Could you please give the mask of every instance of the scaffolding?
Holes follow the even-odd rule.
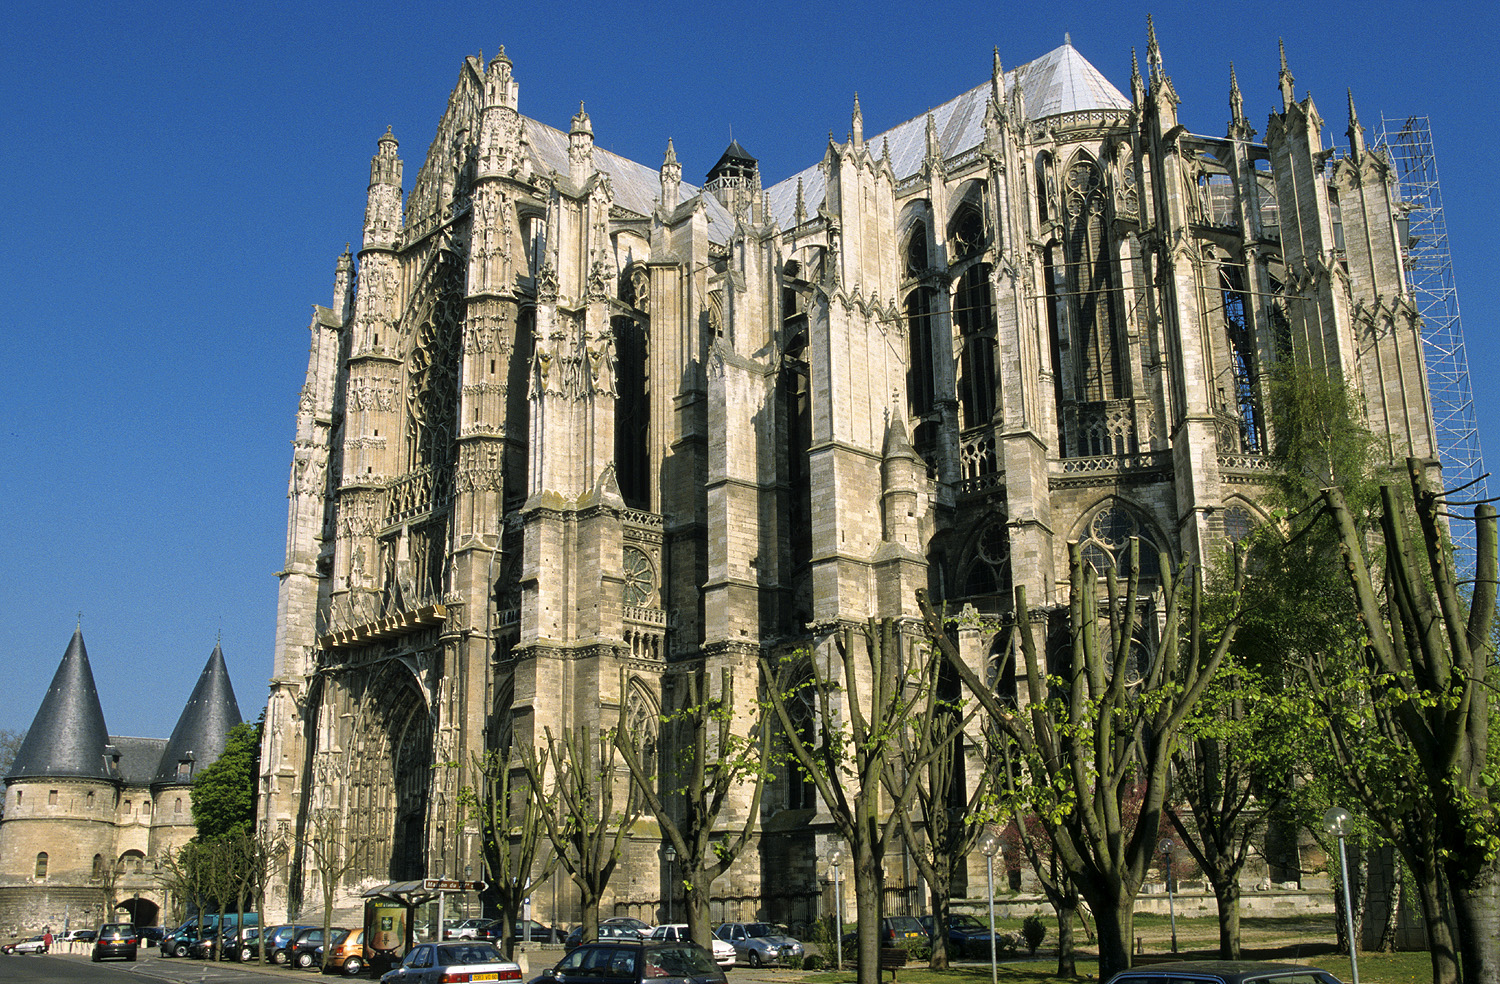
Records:
[[[1422,319],[1422,334],[1438,450],[1443,465],[1445,485],[1450,489],[1475,482],[1457,498],[1467,501],[1486,498],[1487,492],[1474,403],[1429,118],[1421,115],[1394,121],[1382,116],[1378,145],[1384,147],[1396,172],[1402,198],[1409,210],[1405,254],[1406,276]],[[1473,577],[1475,544],[1473,523],[1461,522],[1452,525],[1456,565],[1463,577]]]

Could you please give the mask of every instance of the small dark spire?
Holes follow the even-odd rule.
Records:
[[[676,164],[678,163],[672,138],[669,139],[664,160],[664,165]]]
[[[1231,85],[1230,90],[1230,99],[1232,115],[1232,124],[1237,127],[1244,125],[1245,121],[1243,99],[1232,60],[1230,66]]]
[[[1131,53],[1131,87],[1133,100],[1138,106],[1144,101],[1144,84],[1140,71],[1136,48],[1132,46]]]
[[[29,778],[83,778],[109,781],[113,777],[104,756],[108,734],[82,635],[80,613],[79,622],[46,694],[7,775],[6,780]]]
[[[1349,122],[1347,134],[1349,138],[1351,154],[1356,157],[1364,153],[1366,148],[1363,129],[1359,122],[1352,92],[1352,87],[1348,91],[1348,110]]]
[[[1148,49],[1147,53],[1148,71],[1153,87],[1158,83],[1163,73],[1162,57],[1154,28],[1154,23],[1152,15],[1148,13]]]
[[[799,176],[797,182],[796,194],[794,210],[794,223],[799,226],[806,221],[807,215],[804,197],[803,179]]]

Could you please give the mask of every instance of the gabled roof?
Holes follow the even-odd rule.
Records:
[[[118,756],[115,770],[119,781],[131,786],[145,786],[151,783],[157,771],[167,743],[167,739],[124,736],[110,736],[108,740]]]
[[[615,205],[643,216],[651,216],[661,195],[660,172],[596,146],[593,150],[593,166],[609,177]],[[527,137],[541,171],[554,170],[566,175],[569,171],[568,150],[568,134],[530,118],[524,117]],[[704,208],[708,218],[708,236],[711,241],[721,245],[726,243],[735,226],[734,218],[713,195],[704,195]],[[680,183],[680,201],[685,202],[699,193],[699,189],[684,181]]]
[[[1021,86],[1028,117],[1034,121],[1065,114],[1093,110],[1128,110],[1132,103],[1068,42],[1047,54],[1006,73],[1005,84],[1007,94]],[[984,139],[983,124],[992,89],[988,81],[931,110],[942,157],[948,159],[979,145]],[[892,171],[898,182],[920,171],[927,153],[927,116],[923,114],[865,140],[866,147],[877,157],[889,145]],[[805,207],[810,215],[826,200],[826,176],[816,164],[769,188],[772,213],[784,228],[792,223],[798,178],[803,182]]]
[[[198,680],[160,759],[154,782],[158,784],[186,783],[200,770],[215,761],[224,749],[229,731],[242,721],[220,646],[216,645]],[[178,779],[178,766],[184,760],[192,763],[187,780]]]
[[[108,735],[81,632],[76,629],[49,688],[6,777],[7,781],[29,778],[82,778],[109,781],[114,778],[104,755]]]

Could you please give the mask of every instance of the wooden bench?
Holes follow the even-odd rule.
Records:
[[[906,949],[894,947],[882,947],[879,951],[880,973],[890,971],[893,984],[897,981],[898,970],[906,966],[908,961],[908,953]]]

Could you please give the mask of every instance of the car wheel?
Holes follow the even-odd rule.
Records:
[[[252,958],[252,950],[248,947],[243,947],[239,954],[239,961],[243,963],[248,963]]]
[[[312,952],[304,951],[297,954],[295,961],[297,967],[304,969],[311,967],[313,960]]]
[[[347,976],[358,976],[363,969],[363,964],[361,958],[357,956],[353,956],[346,961],[343,968],[343,973]]]
[[[273,963],[279,965],[286,965],[289,959],[285,950],[276,950],[273,955]]]
[[[758,951],[754,950],[750,950],[748,954],[748,962],[750,967],[754,968],[758,968],[762,965],[762,961]]]
[[[101,962],[101,957],[97,952],[92,954],[91,958],[93,962]]]

